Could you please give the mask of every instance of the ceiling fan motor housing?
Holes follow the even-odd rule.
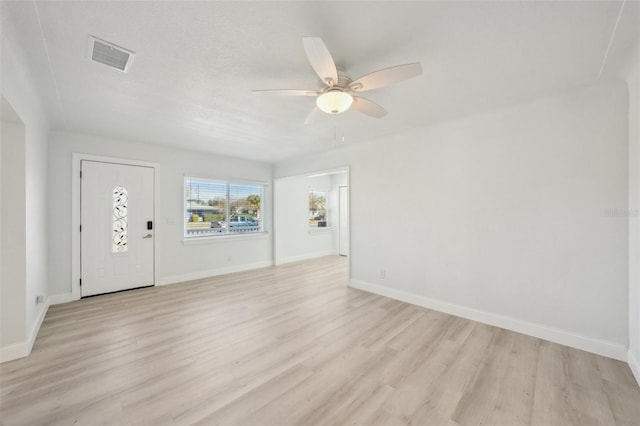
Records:
[[[347,89],[352,80],[349,74],[340,67],[337,67],[338,82],[337,82],[336,86],[338,86],[344,89]]]
[[[344,91],[348,91],[351,83],[352,79],[349,74],[345,71],[343,67],[337,66],[337,73],[338,79],[337,83],[331,86],[328,86],[327,83],[322,81],[323,80],[318,80],[318,88],[320,92],[327,92],[330,90],[341,89]]]

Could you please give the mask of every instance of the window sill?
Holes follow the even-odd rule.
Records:
[[[308,231],[309,235],[318,235],[325,234],[333,232],[333,228],[329,227],[323,227],[321,228],[310,228]]]
[[[242,241],[253,240],[263,240],[269,238],[269,233],[265,231],[265,232],[247,234],[231,235],[210,236],[196,237],[191,238],[182,240],[183,245],[193,245],[219,243],[225,243]]]

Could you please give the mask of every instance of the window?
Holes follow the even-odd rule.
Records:
[[[265,231],[262,216],[264,185],[260,184],[249,184],[211,180],[202,178],[190,177],[184,177],[185,215],[185,238],[210,237],[215,236],[257,233]]]
[[[117,186],[112,191],[112,226],[113,230],[112,249],[112,253],[125,253],[128,251],[127,240],[128,235],[127,230],[127,214],[128,192],[124,186]]]
[[[327,227],[327,191],[317,191],[311,190],[309,193],[309,227]]]

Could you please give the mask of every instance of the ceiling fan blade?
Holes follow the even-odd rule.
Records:
[[[315,72],[320,78],[322,82],[328,86],[332,86],[338,83],[337,69],[329,51],[320,37],[303,37],[303,45],[308,59]]]
[[[351,91],[358,92],[380,88],[391,84],[406,80],[419,75],[422,73],[422,68],[420,63],[410,63],[396,66],[380,70],[366,75],[352,82],[349,86]]]
[[[312,124],[322,113],[322,112],[316,105],[313,110],[308,114],[304,122],[304,124]]]
[[[350,107],[362,113],[370,116],[376,118],[381,118],[388,114],[386,110],[374,102],[370,100],[361,97],[353,96],[353,103]]]
[[[265,95],[286,96],[318,96],[320,92],[313,90],[301,90],[276,89],[272,90],[254,90],[251,92],[255,95]]]

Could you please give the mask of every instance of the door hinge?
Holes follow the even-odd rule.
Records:
[[[82,286],[82,280],[80,277],[79,281],[79,285]]]
[[[79,228],[80,232],[82,232],[82,225],[80,225]]]
[[[82,178],[82,170],[80,170],[80,178]]]

